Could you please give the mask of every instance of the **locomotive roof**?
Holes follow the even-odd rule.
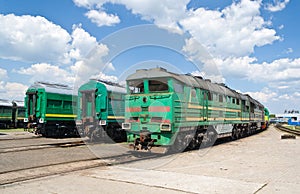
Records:
[[[0,105],[3,106],[12,106],[12,105],[11,101],[4,99],[0,99]]]
[[[63,94],[72,95],[73,93],[73,89],[70,87],[66,85],[53,83],[41,82],[36,82],[28,88],[28,90],[33,89],[38,90],[36,89],[41,89],[41,88],[45,89],[46,92],[51,93]]]
[[[120,84],[108,81],[96,79],[90,79],[93,80],[104,85],[108,91],[116,92],[121,93],[127,94],[126,93],[126,89],[125,87],[120,85]]]
[[[245,97],[246,97],[247,100],[254,104],[258,105],[259,106],[263,106],[261,103],[253,98],[248,94],[243,94],[240,96]]]
[[[6,99],[0,99],[0,105],[3,106],[14,106],[12,105],[16,106],[17,105],[19,107],[24,107],[24,101],[16,100],[11,101]],[[14,105],[15,102],[16,105]]]
[[[151,69],[142,69],[135,71],[137,72],[133,74],[129,76],[128,75],[127,81],[128,81],[147,78],[148,79],[160,78],[167,77],[171,77],[192,87],[196,87],[222,94],[225,94],[229,96],[240,98],[240,96],[237,92],[232,89],[228,88],[225,84],[219,84],[213,83],[209,80],[205,80],[200,77],[195,76],[188,74],[178,74],[170,72],[163,68],[153,68]]]
[[[17,103],[15,104],[19,107],[24,107],[24,101],[19,100],[15,100],[13,101],[11,102],[13,103]]]

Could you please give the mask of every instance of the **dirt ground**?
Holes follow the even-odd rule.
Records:
[[[73,172],[60,174],[13,184],[5,185],[0,187],[1,193],[109,193],[208,193],[299,193],[300,189],[300,148],[299,150],[300,143],[299,136],[295,139],[281,139],[282,132],[280,132],[271,126],[268,130],[260,133],[253,136],[221,144],[210,148],[192,151],[159,158],[150,159],[110,166],[106,166],[94,168]]]

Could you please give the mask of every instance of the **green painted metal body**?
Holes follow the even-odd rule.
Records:
[[[71,133],[75,133],[75,125],[77,100],[77,96],[72,94],[72,89],[64,85],[43,83],[42,82],[38,82],[28,88],[26,92],[25,101],[25,107],[26,109],[25,114],[26,128],[36,127],[38,132],[43,134],[47,136],[49,135],[54,136],[60,128],[67,128],[73,132]]]
[[[30,115],[34,115],[38,119],[43,119],[44,122],[51,121],[63,121],[74,120],[77,114],[74,114],[74,110],[76,110],[76,97],[68,94],[64,94],[52,93],[46,92],[44,88],[37,89],[28,89],[27,94],[25,98],[25,109],[26,107],[25,118],[29,119]],[[34,94],[36,99],[30,98],[30,94]]]
[[[122,92],[108,90],[106,86],[102,83],[96,80],[90,80],[88,83],[84,84],[79,88],[78,93],[78,102],[80,106],[78,106],[78,112],[77,119],[81,120],[84,116],[85,113],[85,117],[93,117],[97,120],[105,120],[109,123],[110,122],[116,122],[116,120],[120,122],[124,121],[124,103],[125,93],[120,93]],[[92,99],[88,100],[83,98],[84,93],[94,94]],[[85,103],[85,106],[82,105]]]
[[[222,85],[217,84],[213,84],[208,81],[197,78],[191,76],[174,74],[158,68],[149,70],[139,70],[134,74],[127,78],[127,92],[125,104],[125,123],[131,124],[124,127],[127,131],[127,141],[132,142],[144,133],[151,134],[151,139],[155,139],[155,145],[172,145],[179,133],[184,133],[190,131],[194,131],[199,128],[205,128],[209,126],[225,125],[230,126],[248,124],[251,122],[258,122],[263,121],[263,106],[258,106],[251,103],[249,97],[244,95],[242,99],[240,94]],[[218,131],[218,135],[227,134],[231,135],[233,127],[225,127]],[[159,85],[165,87],[166,91],[161,91],[158,86],[156,90],[151,91],[151,87],[154,88]],[[170,124],[170,130],[164,130],[163,127],[166,124]]]
[[[90,136],[92,132],[100,126],[106,130],[107,128],[111,128],[111,130],[116,130],[113,128],[120,128],[121,123],[124,122],[124,109],[125,97],[126,89],[116,84],[99,80],[93,80],[93,79],[80,86],[78,93],[78,104],[77,125],[83,135],[84,134]],[[86,128],[90,128],[87,130]]]
[[[23,122],[25,114],[25,109],[22,102],[20,103],[23,105],[20,105],[19,101],[17,104],[15,101],[11,102],[7,101],[9,100],[4,100],[0,99],[0,127],[3,128],[7,128],[12,127],[14,128],[19,127],[23,127]]]
[[[264,108],[265,118],[266,121],[269,121],[270,115],[269,110],[266,108]]]
[[[4,128],[8,127],[11,123],[12,121],[12,115],[13,113],[12,106],[1,105],[0,108],[0,119],[1,127]]]

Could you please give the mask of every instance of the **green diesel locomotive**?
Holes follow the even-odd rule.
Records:
[[[36,82],[28,88],[26,92],[25,103],[25,107],[26,109],[24,121],[25,125],[25,130],[33,130],[37,134],[41,134],[47,137],[59,137],[74,136],[78,136],[75,122],[76,116],[76,109],[77,95],[72,94],[73,89],[65,85],[59,84],[55,84],[43,82]]]
[[[0,100],[0,128],[14,128],[23,127],[23,122],[25,113],[24,102],[22,101],[14,101],[10,102],[9,100],[1,99]]]
[[[200,77],[196,77],[191,75],[183,75],[170,72],[162,68],[154,68],[138,70],[133,74],[127,77],[127,93],[125,101],[125,121],[122,125],[122,128],[127,131],[127,141],[133,143],[135,149],[150,149],[153,145],[162,146],[166,146],[173,150],[180,151],[188,147],[193,148],[214,143],[217,138],[227,137],[238,138],[251,134],[261,129],[265,129],[264,110],[264,106],[260,103],[252,98],[248,95],[241,94],[222,84],[213,83],[209,80],[205,80]]]
[[[126,133],[121,127],[121,123],[124,122],[124,106],[126,90],[125,87],[121,86],[118,84],[106,81],[100,80],[92,79],[81,86],[78,91],[78,105],[76,125],[81,135],[89,137],[92,141],[98,141],[102,139],[108,135],[112,140],[117,141],[126,141]]]

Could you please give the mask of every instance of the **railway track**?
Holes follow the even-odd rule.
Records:
[[[4,185],[16,183],[28,180],[40,178],[54,175],[76,171],[103,166],[106,166],[147,159],[157,157],[157,155],[146,153],[139,153],[133,154],[130,150],[119,152],[111,150],[113,149],[119,149],[120,145],[116,144],[96,144],[89,142],[85,142],[86,139],[55,139],[32,137],[27,138],[5,139],[0,145],[0,154],[4,161],[1,161],[0,176],[0,185]],[[98,155],[90,151],[91,148],[96,150],[100,150],[101,154]],[[101,150],[104,150],[102,155]]]
[[[45,143],[34,145],[16,146],[8,147],[4,148],[0,148],[0,154],[12,152],[15,152],[28,151],[42,149],[53,148],[57,148],[62,147],[60,148],[67,147],[74,147],[78,146],[85,145],[85,142],[81,140],[79,141],[62,142],[56,143]]]
[[[0,138],[0,141],[5,141],[18,140],[22,140],[33,139],[44,138],[41,136],[32,136],[30,137],[16,137],[4,138]]]
[[[128,150],[121,153],[105,155],[100,154],[101,158],[91,155],[83,158],[75,157],[68,160],[64,159],[59,161],[53,160],[51,161],[45,157],[40,156],[39,159],[42,159],[42,162],[40,163],[22,167],[21,166],[17,166],[13,168],[7,168],[0,172],[0,185],[6,185],[39,178],[66,173],[104,166],[108,166],[133,162],[146,160],[154,158],[166,156],[166,155],[161,153],[145,152],[137,152],[132,150]],[[47,143],[36,145],[30,145],[15,147],[9,147],[0,149],[0,153],[4,158],[6,155],[6,153],[20,152],[27,155],[32,154],[31,152],[21,152],[24,151],[38,150],[40,149],[57,148],[72,147],[80,146],[87,143],[83,141],[71,141],[69,142],[51,143]],[[118,144],[108,145],[110,146],[114,146],[118,147]],[[114,150],[110,147],[104,149],[109,150]],[[55,150],[51,149],[52,151],[49,156],[53,154]],[[89,144],[87,145],[93,146],[94,144]],[[94,146],[104,146],[102,145],[96,145]],[[107,147],[107,144],[103,145]],[[99,149],[103,151],[103,148]],[[69,153],[72,150],[68,150]],[[109,153],[114,153],[113,151]]]
[[[274,126],[276,127],[276,128],[282,131],[295,135],[300,136],[300,131],[298,130],[293,130],[285,127],[279,124],[278,124]]]
[[[0,172],[0,186],[6,185],[39,178],[55,175],[93,168],[104,166],[110,166],[114,165],[121,164],[143,160],[145,160],[161,156],[163,156],[158,154],[149,154],[145,153],[133,154],[129,152],[125,154],[104,157],[100,159],[97,157],[93,157],[86,159],[77,160],[53,164],[49,164],[38,166],[27,168],[12,170],[8,171]]]

